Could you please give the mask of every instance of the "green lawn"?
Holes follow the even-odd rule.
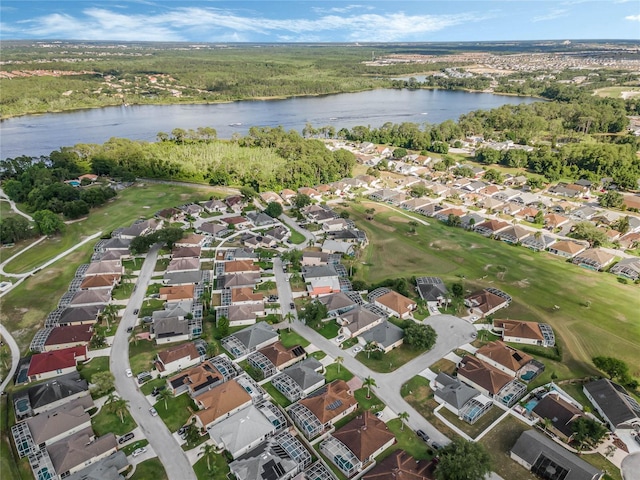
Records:
[[[291,234],[290,239],[289,237],[289,242],[293,244],[299,244],[303,243],[306,239],[304,235],[300,233],[295,230],[290,228]]]
[[[280,341],[285,347],[290,348],[296,345],[300,345],[304,348],[310,345],[310,342],[304,338],[293,331],[290,332],[286,329],[280,329]]]
[[[334,363],[326,366],[325,376],[326,382],[329,383],[337,379],[341,379],[345,381],[348,381],[352,379],[354,375],[348,370],[344,366]]]
[[[153,341],[145,340],[137,340],[129,343],[129,362],[134,375],[136,375],[141,372],[145,372],[153,367],[153,362],[159,352],[160,352],[174,345],[156,345]]]
[[[196,462],[193,466],[196,476],[200,480],[226,480],[229,469],[228,465],[223,455],[215,455],[214,467],[212,464],[212,471],[209,471],[207,467],[207,463],[206,459],[202,458]]]
[[[356,359],[375,372],[385,373],[392,372],[406,363],[412,360],[424,352],[424,350],[415,350],[405,345],[402,345],[394,349],[378,358],[374,354],[368,357],[368,353],[363,351],[359,352],[356,356]]]
[[[147,316],[151,316],[154,311],[163,310],[165,301],[157,299],[149,299],[144,301],[140,309],[138,316],[141,318]]]
[[[335,319],[330,320],[330,321],[323,323],[322,327],[317,331],[323,336],[328,339],[335,338],[338,334],[340,327],[336,322]]]
[[[603,477],[604,480],[622,480],[622,477],[620,469],[614,465],[607,459],[603,456],[599,454],[590,454],[588,455],[581,455],[581,458],[600,470],[606,472],[606,473]]]
[[[146,447],[149,443],[147,439],[142,439],[127,445],[126,446],[121,448],[127,456],[130,455],[138,448]]]
[[[94,374],[100,372],[109,371],[109,357],[95,357],[87,363],[79,365],[78,369],[82,378],[86,379],[90,384]]]
[[[262,385],[262,386],[276,403],[284,408],[288,407],[291,403],[282,393],[273,386],[271,382],[269,382]]]
[[[379,460],[383,459],[394,451],[399,450],[403,450],[418,460],[430,459],[432,456],[432,452],[428,445],[421,439],[406,425],[403,427],[400,419],[397,418],[386,423],[390,431],[394,433],[397,443],[390,448],[388,452],[383,452],[378,459]]]
[[[133,283],[127,283],[124,279],[121,284],[114,289],[112,295],[115,300],[122,300],[130,298],[134,288],[135,284]]]
[[[147,480],[151,479],[156,480],[167,480],[167,476],[162,464],[158,458],[153,458],[137,464],[135,472],[130,478],[130,480]]]
[[[440,419],[434,415],[433,411],[439,404],[434,400],[432,391],[429,387],[429,382],[426,378],[419,376],[415,376],[402,386],[401,390],[401,394],[406,401],[438,430],[448,437],[453,438],[458,435],[445,424]]]
[[[101,436],[107,433],[112,432],[119,436],[129,432],[137,427],[137,425],[129,413],[123,416],[123,422],[118,415],[107,411],[107,406],[103,406],[99,413],[91,419],[92,426],[97,436]]]
[[[439,409],[439,414],[472,438],[475,438],[490,425],[502,415],[504,411],[497,407],[492,407],[479,419],[472,425],[464,421],[459,419],[459,417],[445,408]]]
[[[366,387],[362,387],[354,392],[354,396],[358,403],[360,409],[365,410],[369,410],[378,411],[384,408],[384,404],[373,392],[373,388],[370,394],[368,399],[367,396],[368,392]]]
[[[167,406],[165,409],[165,401],[158,401],[154,406],[160,416],[168,427],[170,431],[175,432],[182,426],[186,424],[190,416],[188,409],[190,407],[193,411],[197,410],[193,401],[187,393],[171,398],[167,400]]]
[[[371,284],[390,278],[418,276],[439,276],[448,283],[463,281],[465,290],[469,291],[490,286],[502,289],[513,297],[512,306],[499,312],[498,316],[551,323],[564,348],[565,373],[573,377],[597,372],[590,366],[590,357],[598,355],[612,356],[625,361],[630,365],[635,364],[640,337],[640,324],[634,321],[637,315],[639,289],[637,285],[619,283],[614,276],[582,269],[544,252],[535,253],[524,247],[511,246],[462,229],[449,227],[429,218],[429,226],[418,225],[416,235],[409,235],[406,219],[391,211],[384,205],[369,202],[351,205],[350,216],[368,235],[370,243],[360,258],[364,264],[358,268],[355,278]],[[373,220],[367,220],[363,210],[373,207],[377,210]],[[567,378],[557,372],[560,379]]]
[[[166,386],[167,384],[166,378],[159,378],[148,381],[140,387],[140,391],[145,395],[150,395],[155,387]]]
[[[27,462],[27,469],[20,468],[25,464],[15,462],[17,461],[13,454],[12,440],[10,440],[9,428],[13,423],[13,412],[8,403],[8,395],[1,395],[0,401],[0,477],[6,476],[8,478],[19,480],[29,480],[33,478]],[[6,423],[9,419],[9,424]]]

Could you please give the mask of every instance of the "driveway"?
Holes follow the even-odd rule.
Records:
[[[187,457],[159,416],[154,417],[149,414],[150,404],[140,390],[135,378],[127,378],[125,371],[130,367],[129,360],[129,335],[126,331],[127,327],[134,327],[139,319],[133,314],[133,310],[141,308],[147,287],[153,274],[158,254],[159,246],[154,246],[147,255],[136,283],[135,289],[125,310],[117,331],[111,348],[110,369],[114,376],[116,389],[120,396],[129,402],[129,410],[144,436],[148,439],[151,450],[157,454],[164,467],[169,480],[197,480]],[[141,459],[153,454],[149,451],[139,458]]]

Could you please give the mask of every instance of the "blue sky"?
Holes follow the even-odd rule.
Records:
[[[166,1],[138,0],[73,1],[69,0],[27,1],[2,0],[0,7],[0,39],[57,39],[80,40],[223,42],[404,42],[578,39],[640,39],[640,0],[591,1],[587,0],[558,0],[436,1],[426,0],[404,1],[201,1],[179,0]]]

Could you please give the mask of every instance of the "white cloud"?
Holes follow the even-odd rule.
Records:
[[[533,22],[548,21],[568,16],[569,14],[567,9],[553,9],[546,14],[533,17],[532,20]]]
[[[366,12],[367,8],[359,5],[349,5],[339,8],[352,13],[333,12],[310,18],[277,19],[260,17],[256,15],[243,15],[227,10],[215,8],[183,7],[161,10],[153,14],[135,14],[103,8],[87,8],[78,16],[63,14],[52,14],[21,21],[21,33],[31,37],[94,40],[151,41],[180,41],[189,40],[212,41],[249,41],[258,39],[262,36],[271,36],[288,41],[395,41],[411,38],[424,38],[427,34],[465,23],[475,22],[493,17],[492,12],[481,15],[470,14],[434,15],[425,14],[409,15],[403,12],[380,14]]]
[[[630,15],[625,17],[625,20],[635,21],[639,21],[640,23],[640,15]]]

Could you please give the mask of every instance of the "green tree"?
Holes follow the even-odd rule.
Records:
[[[461,299],[464,295],[464,289],[463,284],[458,282],[459,283],[454,283],[452,286],[452,294],[456,297]]]
[[[573,433],[572,440],[578,445],[578,449],[581,450],[587,445],[594,447],[598,445],[604,436],[608,433],[608,429],[601,423],[595,420],[585,416],[581,416],[571,423],[571,428]]]
[[[544,183],[541,177],[528,177],[527,182],[526,184],[532,189],[539,189],[543,188]]]
[[[497,170],[495,169],[488,169],[483,176],[483,179],[489,182],[500,184],[503,182],[503,177],[501,173]]]
[[[369,399],[371,398],[371,388],[372,388],[377,386],[375,379],[370,376],[369,376],[364,379],[363,384],[367,389],[367,394],[366,398]]]
[[[295,319],[295,315],[291,312],[286,312],[288,313],[284,316],[284,320],[288,323],[288,331],[291,332],[291,326],[293,322]]]
[[[420,324],[410,320],[408,320],[404,329],[404,342],[413,349],[426,350],[430,350],[434,346],[437,339],[437,334],[431,325]]]
[[[534,218],[534,222],[533,223],[540,225],[544,224],[544,212],[541,210],[539,210],[536,214]]]
[[[240,194],[244,197],[246,201],[251,201],[257,196],[257,192],[252,187],[246,186],[244,186],[240,188]]]
[[[409,413],[405,411],[402,412],[397,415],[401,422],[401,431],[403,431],[405,423],[409,418]]]
[[[129,401],[119,397],[117,397],[112,394],[104,405],[107,407],[107,411],[118,416],[123,424],[124,422],[124,416],[128,413]]]
[[[200,432],[198,428],[193,421],[186,426],[185,437],[187,444],[193,444],[197,443],[200,437]]]
[[[215,449],[212,444],[207,443],[200,447],[200,455],[206,459],[207,469],[211,476],[215,477],[216,470],[215,457]]]
[[[611,357],[598,356],[592,358],[594,365],[608,375],[610,379],[622,379],[628,376],[629,368],[625,362],[615,358]]]
[[[339,356],[335,358],[335,362],[338,366],[338,374],[340,371],[341,365],[342,365],[344,361],[344,357],[340,356]]]
[[[393,158],[398,159],[404,158],[407,154],[408,153],[406,149],[404,148],[397,148],[393,150]]]
[[[111,329],[111,323],[115,321],[119,312],[118,307],[114,304],[107,304],[101,313],[101,317],[107,322],[107,328],[109,332]]]
[[[461,218],[453,213],[448,215],[447,221],[447,225],[454,227],[459,227],[461,224]]]
[[[428,192],[428,188],[423,184],[416,184],[411,187],[409,191],[410,195],[417,198],[427,196]]]
[[[438,452],[439,461],[435,473],[436,480],[483,480],[487,474],[491,471],[491,460],[489,455],[480,443],[468,441],[461,439],[455,439]]]
[[[626,234],[629,231],[630,227],[630,220],[629,216],[623,216],[625,217],[621,217],[617,220],[611,224],[612,228],[613,228],[622,234]]]
[[[217,321],[217,334],[218,338],[222,338],[227,336],[229,333],[230,323],[229,319],[225,316],[221,316]]]
[[[59,216],[49,210],[39,210],[34,213],[33,217],[37,230],[43,235],[49,236],[64,231],[65,225]]]
[[[317,328],[321,323],[323,319],[327,318],[328,312],[326,305],[316,300],[314,300],[306,305],[304,310],[299,314],[299,318],[308,326],[312,328]]]
[[[159,401],[163,401],[165,408],[165,412],[168,408],[168,400],[174,397],[171,391],[167,388],[164,389],[160,390],[159,389],[156,399]]]
[[[608,191],[600,197],[599,202],[602,207],[609,208],[619,208],[622,206],[624,199],[623,195],[619,192],[615,191]]]
[[[109,371],[101,371],[96,373],[92,377],[91,382],[93,386],[91,390],[94,395],[94,398],[100,397],[108,393],[114,389],[114,378],[113,374]]]
[[[308,195],[300,193],[298,193],[293,199],[293,204],[295,208],[300,209],[304,208],[306,206],[311,204],[312,203],[312,199]]]
[[[369,359],[371,354],[372,353],[378,350],[378,347],[376,343],[372,341],[368,341],[365,345],[363,349],[363,351],[367,354],[367,358]]]
[[[592,223],[588,221],[583,221],[575,224],[571,233],[570,236],[574,238],[586,240],[588,241],[591,247],[595,248],[605,244],[608,240],[605,232],[599,229]]]
[[[266,207],[264,211],[265,213],[273,218],[278,218],[283,212],[283,208],[281,204],[277,202],[269,202]]]

